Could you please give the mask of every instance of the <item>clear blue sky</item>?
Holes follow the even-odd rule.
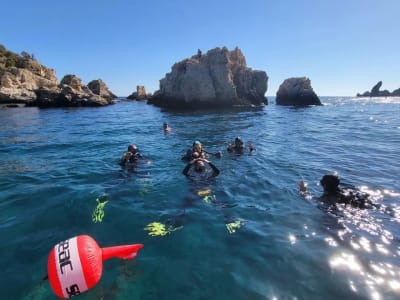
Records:
[[[0,43],[10,50],[18,53],[25,51],[32,53],[42,64],[55,69],[59,80],[66,74],[76,74],[86,84],[91,80],[101,78],[116,95],[125,96],[136,90],[136,85],[144,85],[150,93],[158,89],[160,79],[164,77],[174,63],[196,54],[198,48],[205,52],[213,48],[225,46],[230,50],[238,46],[245,55],[248,67],[266,71],[269,77],[267,96],[275,95],[280,84],[288,77],[306,76],[310,78],[314,89],[318,95],[351,95],[368,90],[379,80],[383,81],[383,89],[393,90],[400,87],[400,0],[205,0],[201,1],[181,0],[70,0],[66,1],[52,0],[14,0],[1,3],[0,32]]]

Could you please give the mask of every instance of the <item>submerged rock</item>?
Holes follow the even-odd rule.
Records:
[[[268,78],[266,72],[253,70],[247,67],[245,58],[239,48],[229,51],[226,47],[213,49],[204,54],[200,51],[195,55],[178,63],[174,64],[170,73],[166,74],[165,78],[160,80],[160,87],[149,100],[149,103],[162,107],[175,108],[207,108],[241,106],[259,106],[266,103],[265,94],[267,90],[267,82]]]
[[[276,100],[276,105],[297,106],[318,105],[322,105],[320,100],[312,88],[310,79],[305,77],[296,77],[287,79],[281,84],[277,93]]]

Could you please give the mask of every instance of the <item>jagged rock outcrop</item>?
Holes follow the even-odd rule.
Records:
[[[117,96],[110,91],[106,85],[101,79],[96,79],[98,80],[92,80],[92,81],[88,83],[88,87],[93,93],[102,97],[103,98],[110,100],[117,98]]]
[[[400,97],[400,88],[398,89],[397,89],[392,92],[392,96],[396,97]]]
[[[267,82],[268,78],[266,72],[253,70],[247,67],[245,58],[240,49],[236,48],[231,52],[225,47],[210,50],[204,55],[200,51],[195,55],[173,65],[171,72],[167,74],[160,82],[160,87],[149,100],[149,103],[154,104],[158,106],[172,108],[207,108],[241,106],[258,106],[266,103],[265,94],[267,90]]]
[[[34,90],[40,87],[44,87],[48,89],[56,88],[58,83],[56,75],[54,70],[43,66],[31,56],[25,52],[20,56],[12,52],[5,49],[4,46],[0,45],[0,103],[28,103],[37,99]]]
[[[362,94],[359,93],[355,96],[360,97],[383,97],[400,96],[400,88],[395,90],[392,92],[385,90],[381,91],[380,89],[382,85],[382,81],[380,81],[370,90],[372,91],[367,91]]]
[[[379,81],[371,90],[371,96],[377,96],[379,94],[381,86],[382,86],[382,81]]]
[[[134,92],[126,98],[132,100],[138,100],[138,101],[142,100],[146,100],[151,98],[152,94],[150,93],[146,93],[146,90],[144,86],[137,85],[136,90],[136,92]]]
[[[58,83],[55,71],[42,65],[31,55],[25,52],[19,55],[5,49],[6,48],[0,44],[0,103],[24,103],[29,106],[51,107],[68,106],[99,106],[111,104],[113,99],[117,97],[112,94],[101,80],[97,80],[93,81],[89,84],[91,88],[84,86],[79,78],[74,75],[66,75],[58,85]]]
[[[113,97],[108,94],[105,96],[96,94],[87,86],[83,85],[81,79],[72,74],[67,74],[61,81],[57,88],[55,89],[40,88],[35,90],[38,99],[26,105],[44,107],[66,107],[89,106],[102,106],[112,104]],[[108,89],[103,82],[103,89],[108,91]],[[96,83],[92,84],[96,86]]]
[[[278,90],[276,97],[276,105],[297,106],[322,105],[320,100],[312,88],[310,79],[305,77],[288,78],[281,84]]]

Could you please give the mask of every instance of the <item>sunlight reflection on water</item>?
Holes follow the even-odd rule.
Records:
[[[372,299],[384,299],[379,290],[382,289],[388,289],[400,295],[400,270],[399,266],[395,266],[388,262],[394,259],[398,260],[399,251],[394,251],[389,248],[393,241],[393,234],[388,230],[383,227],[380,218],[388,218],[387,211],[381,208],[376,210],[361,210],[348,207],[338,207],[343,214],[338,220],[345,228],[337,231],[337,236],[339,240],[346,243],[348,242],[354,252],[350,253],[344,250],[340,250],[329,258],[329,263],[332,269],[342,272],[351,272],[353,275],[353,279],[349,280],[349,288],[355,292],[362,291],[366,291]],[[389,193],[378,190],[371,190],[367,186],[363,186],[359,189],[369,194],[375,203],[383,199],[383,194]],[[332,247],[337,247],[338,245],[334,238],[326,238],[325,241]],[[359,279],[358,283],[354,279],[354,275],[358,275]],[[361,256],[362,252],[369,253],[367,257]],[[351,228],[357,228],[357,235]],[[361,232],[367,233],[362,237]]]

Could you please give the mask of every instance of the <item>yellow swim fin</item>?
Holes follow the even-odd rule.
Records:
[[[212,190],[210,189],[205,189],[207,190],[203,190],[197,191],[198,196],[204,196],[208,195],[212,193]]]
[[[98,203],[92,214],[92,220],[94,223],[101,222],[102,222],[103,219],[105,214],[104,212],[104,208],[105,206],[108,202],[108,200],[102,199],[102,201],[100,201],[100,197],[96,199],[97,204]]]
[[[171,233],[172,232],[183,228],[183,226],[177,227],[170,226],[166,227],[166,225],[159,222],[152,222],[143,229],[150,232],[148,234],[152,236],[164,236]]]
[[[226,224],[227,229],[230,234],[232,234],[236,232],[236,230],[238,230],[244,223],[244,222],[240,220],[236,220],[236,221],[229,223]]]

